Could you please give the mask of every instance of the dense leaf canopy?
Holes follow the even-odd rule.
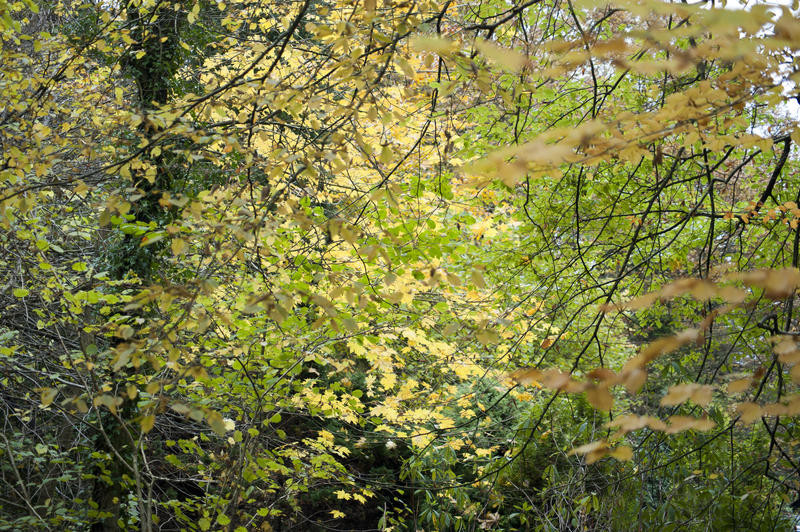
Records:
[[[696,530],[789,530],[800,502],[800,318],[797,307],[800,282],[800,115],[800,24],[797,6],[726,6],[711,2],[543,0],[299,0],[124,0],[120,1],[0,0],[0,431],[0,530]]]

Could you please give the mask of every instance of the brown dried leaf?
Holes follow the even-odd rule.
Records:
[[[609,454],[609,448],[607,442],[604,440],[599,440],[594,442],[580,446],[569,451],[567,455],[575,455],[577,454],[584,455],[587,464],[593,463]]]
[[[734,286],[730,285],[718,288],[718,296],[724,300],[730,303],[734,304],[738,304],[744,301],[747,296],[747,292],[739,288]]]
[[[624,380],[624,385],[629,393],[637,393],[642,387],[646,381],[647,377],[647,371],[644,369],[635,368],[625,373]]]
[[[543,372],[534,368],[522,368],[513,372],[508,376],[513,380],[524,385],[530,385],[541,386],[540,382]]]
[[[741,422],[748,424],[752,423],[761,417],[762,413],[762,408],[758,404],[751,402],[743,402],[736,405],[736,410],[740,415]]]
[[[695,424],[694,428],[695,430],[703,432],[711,430],[716,427],[716,423],[708,417],[704,417],[695,420]]]
[[[609,428],[618,427],[620,431],[625,432],[625,433],[641,429],[649,425],[649,416],[622,415],[604,425]]]
[[[571,380],[570,374],[556,369],[551,369],[544,372],[541,377],[541,382],[544,387],[552,389],[562,390],[566,390]]]
[[[692,279],[691,282],[687,283],[687,292],[693,297],[701,301],[707,301],[717,296],[718,292],[717,286],[709,281],[697,279]]]
[[[764,296],[770,299],[782,299],[792,296],[797,288],[800,284],[800,271],[796,268],[787,268],[785,269],[768,269],[758,270],[746,273],[734,274],[730,277],[741,281],[749,286],[764,289]]]
[[[676,415],[669,418],[669,425],[665,431],[668,434],[672,434],[688,430],[692,430],[705,431],[710,430],[716,426],[715,422],[706,417],[702,418],[696,418],[685,416]]]
[[[670,387],[667,394],[661,399],[660,404],[663,406],[670,406],[682,404],[690,399],[696,385],[692,384],[681,384]]]
[[[616,305],[616,309],[622,310],[623,309],[638,310],[651,307],[654,303],[659,300],[659,293],[657,292],[646,294],[630,300],[628,302]]]
[[[651,416],[647,416],[648,420],[648,425],[651,429],[661,431],[666,431],[668,427],[665,422],[657,418]]]
[[[568,453],[569,456],[580,454],[586,454],[590,452],[608,448],[606,441],[602,440],[599,440],[571,449]]]
[[[800,395],[794,395],[786,398],[788,400],[787,405],[787,415],[795,416],[800,415]]]
[[[641,368],[659,356],[666,354],[701,338],[700,331],[696,329],[687,329],[675,335],[658,339],[645,346],[637,356],[629,360],[622,370],[627,371],[637,368]]]
[[[602,386],[591,386],[586,389],[586,396],[587,400],[596,410],[609,411],[613,408],[614,402],[613,397],[607,388]]]
[[[609,369],[605,368],[596,368],[587,373],[587,377],[597,380],[602,381],[614,381],[617,377],[616,373]]]
[[[637,310],[650,307],[657,301],[666,301],[687,294],[701,301],[706,301],[717,297],[734,304],[741,303],[748,296],[746,292],[735,286],[720,286],[704,279],[688,278],[669,283],[659,290],[632,299],[625,303],[601,305],[600,310],[604,312],[618,311],[624,309]]]
[[[747,378],[740,379],[730,382],[727,387],[727,391],[730,393],[740,393],[745,391],[750,388],[753,379],[749,377]]]
[[[592,464],[596,462],[609,454],[608,449],[593,451],[587,454],[585,458],[588,465]]]
[[[800,350],[796,350],[789,353],[779,355],[780,362],[788,364],[796,364],[800,362]]]
[[[762,410],[764,415],[773,416],[778,416],[789,415],[789,409],[787,405],[780,403],[771,403],[763,406]]]
[[[709,385],[699,385],[693,392],[691,395],[691,400],[697,405],[704,407],[709,405],[712,400],[713,396],[713,386]]]
[[[786,335],[779,335],[771,338],[774,344],[773,351],[777,354],[780,361],[784,363],[793,364],[800,362],[800,350],[793,337]]]
[[[620,445],[610,452],[609,455],[621,461],[628,461],[632,459],[633,455],[632,449],[628,446],[624,445]]]
[[[797,350],[797,345],[792,337],[787,335],[779,335],[771,338],[770,340],[775,344],[773,348],[774,352],[779,355],[788,354],[793,352]]]
[[[670,423],[665,432],[669,434],[672,434],[687,430],[693,429],[694,418],[686,416],[671,416],[669,419]]]

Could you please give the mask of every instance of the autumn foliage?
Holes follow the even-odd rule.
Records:
[[[800,319],[797,307],[800,282],[800,180],[798,176],[800,40],[797,8],[661,2],[366,0],[357,1],[129,0],[120,2],[0,1],[0,407],[0,530],[653,530],[789,530],[800,498]]]

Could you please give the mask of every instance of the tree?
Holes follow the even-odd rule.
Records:
[[[3,38],[0,191],[3,303],[0,325],[4,409],[1,526],[8,528],[245,530],[337,527],[351,529],[626,529],[635,521],[658,527],[786,528],[799,474],[792,450],[798,413],[794,302],[798,285],[797,120],[785,106],[796,89],[800,28],[790,8],[733,10],[713,6],[660,3],[485,2],[478,5],[424,2],[234,2],[9,3],[0,1]]]

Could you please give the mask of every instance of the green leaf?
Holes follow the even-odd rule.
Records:
[[[159,241],[166,237],[166,233],[162,232],[154,233],[149,234],[143,238],[140,247],[144,247],[150,245]]]
[[[18,298],[22,298],[27,296],[30,293],[28,289],[21,288],[17,288],[13,290],[13,295]]]

